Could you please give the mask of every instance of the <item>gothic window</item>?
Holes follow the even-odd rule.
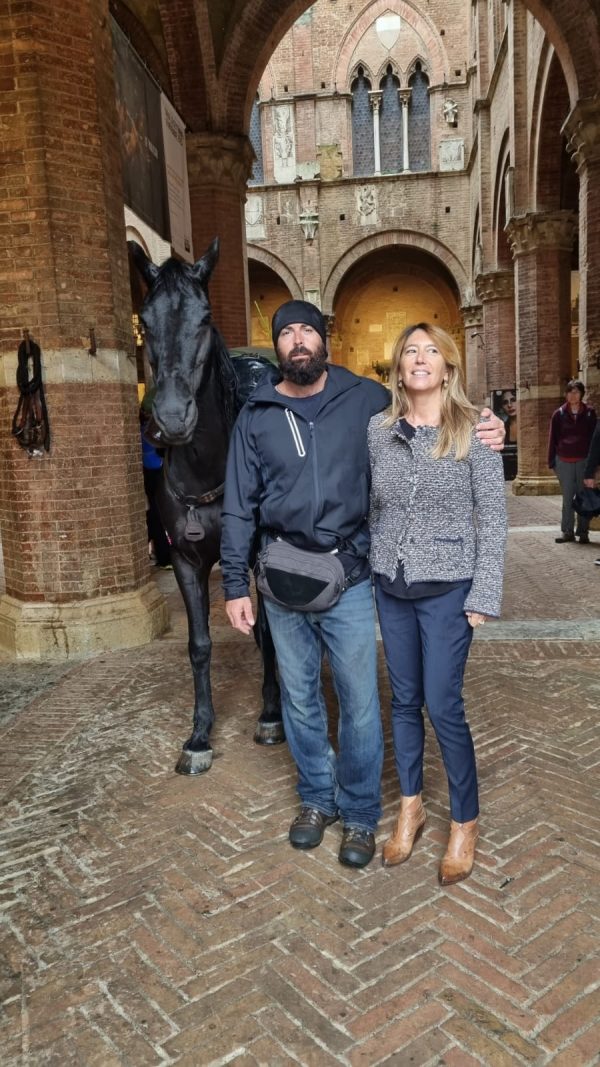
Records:
[[[429,81],[418,61],[415,66],[415,71],[408,81],[411,91],[410,104],[408,114],[408,138],[410,167],[410,171],[423,171],[431,169],[430,122]]]
[[[373,120],[369,97],[370,84],[365,75],[363,67],[359,67],[355,78],[351,85],[352,103],[353,175],[373,175],[375,166],[374,155]]]
[[[249,138],[255,153],[256,158],[253,165],[251,177],[248,184],[251,185],[264,184],[263,150],[262,145],[261,114],[259,107],[259,100],[258,93],[253,104],[250,121]]]
[[[380,124],[381,173],[399,173],[402,169],[403,154],[402,149],[402,124],[401,105],[398,93],[400,82],[393,72],[391,65],[389,65],[384,79],[379,83],[382,92]]]

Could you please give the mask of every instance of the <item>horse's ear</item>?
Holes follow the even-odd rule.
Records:
[[[217,263],[219,256],[219,237],[215,238],[205,253],[194,265],[192,269],[196,278],[201,284],[206,285]]]
[[[141,246],[134,239],[127,242],[132,257],[139,272],[149,288],[151,288],[155,281],[159,271],[159,267],[150,260]]]

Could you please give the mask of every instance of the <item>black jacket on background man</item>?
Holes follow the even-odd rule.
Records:
[[[271,381],[259,385],[242,410],[234,428],[227,463],[221,547],[221,562],[226,600],[249,595],[248,563],[257,530],[280,534],[300,548],[327,551],[336,547],[346,539],[351,539],[356,556],[367,557],[369,541],[367,522],[370,478],[366,431],[370,417],[390,405],[390,394],[384,386],[335,365],[328,365],[327,379],[313,421],[309,422],[294,407],[294,399],[279,394]]]

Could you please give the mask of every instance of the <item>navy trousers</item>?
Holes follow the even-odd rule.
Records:
[[[464,822],[476,818],[479,813],[477,775],[473,742],[466,718],[462,693],[464,671],[472,638],[472,630],[464,613],[464,602],[469,589],[466,585],[437,596],[405,601],[384,592],[375,579],[376,601],[392,693],[392,725],[395,759],[402,795],[411,796],[421,792],[423,784],[424,729],[423,708],[425,704],[441,750],[448,779],[451,815],[456,822]]]

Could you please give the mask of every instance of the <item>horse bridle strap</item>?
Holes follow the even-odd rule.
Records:
[[[178,493],[171,481],[169,475],[168,450],[164,458],[164,465],[165,483],[169,491],[179,503],[187,507],[186,523],[184,537],[190,541],[199,541],[204,539],[206,532],[204,526],[201,508],[214,502],[223,496],[225,487],[224,482],[214,489],[195,497]]]

